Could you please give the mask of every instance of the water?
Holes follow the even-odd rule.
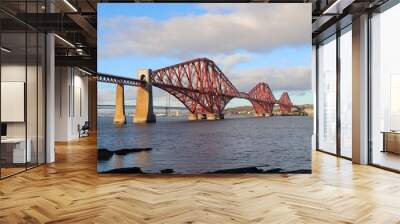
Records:
[[[311,147],[312,119],[308,117],[282,117],[278,116],[266,118],[227,118],[223,120],[211,121],[187,121],[185,117],[157,117],[157,123],[145,124],[134,124],[129,116],[127,124],[121,127],[116,127],[112,122],[112,116],[98,116],[98,148],[106,148],[110,150],[115,150],[123,148],[141,148],[152,147],[151,151],[132,153],[125,155],[113,155],[108,161],[98,161],[98,171],[103,172],[117,168],[132,167],[140,167],[145,173],[158,173],[163,169],[173,169],[175,174],[212,172],[217,170],[232,169],[248,167],[263,167],[268,170],[278,168],[287,172],[299,170],[311,170]]]

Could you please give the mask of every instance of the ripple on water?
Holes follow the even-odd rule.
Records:
[[[126,148],[152,148],[153,150],[144,152],[113,156],[107,161],[98,161],[98,171],[101,172],[118,168],[140,167],[143,172],[158,173],[162,170],[172,169],[176,173],[203,173],[231,169],[266,166],[270,169],[280,169],[282,172],[311,169],[311,139],[313,122],[311,118],[305,117],[281,117],[277,116],[266,118],[228,118],[218,121],[187,121],[184,117],[180,119],[160,119],[154,124],[133,124],[130,119],[125,126],[118,128],[112,124],[112,117],[98,117],[98,148],[105,148],[111,150]]]

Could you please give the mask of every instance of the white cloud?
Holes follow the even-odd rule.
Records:
[[[110,84],[106,85],[109,87],[105,88],[98,88],[98,104],[101,105],[111,105],[115,104],[116,85]],[[131,105],[135,103],[136,95],[136,87],[125,86],[124,93],[125,99],[125,103],[129,105]]]
[[[250,61],[252,57],[250,54],[246,53],[232,53],[234,54],[226,55],[218,55],[214,57],[213,56],[213,60],[218,66],[218,67],[224,71],[224,73],[228,74],[236,65]]]
[[[251,89],[259,82],[263,82],[267,83],[270,87],[272,91],[306,91],[311,89],[311,69],[303,67],[291,67],[282,69],[266,67],[267,68],[259,68],[242,70],[233,74],[230,79],[234,86],[240,91],[248,92]],[[254,81],[257,80],[257,83]]]
[[[201,6],[206,10],[206,14],[174,17],[164,21],[159,21],[146,17],[114,17],[99,24],[106,33],[104,44],[99,50],[99,57],[106,57],[132,55],[141,56],[159,56],[184,58],[191,57],[200,57],[205,54],[230,54],[239,49],[250,52],[268,52],[275,48],[286,46],[296,46],[311,43],[311,16],[309,4],[206,4]]]
[[[114,90],[107,88],[98,88],[98,95],[97,93],[98,103],[100,105],[109,105],[114,104],[115,100],[115,90]]]

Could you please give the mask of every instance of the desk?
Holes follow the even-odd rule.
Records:
[[[391,152],[393,153],[400,154],[400,132],[398,131],[385,131],[380,133],[383,133],[383,152]]]
[[[2,153],[8,151],[12,153],[12,161],[8,161],[10,162],[15,163],[22,163],[31,162],[31,139],[28,138],[26,142],[28,143],[25,152],[25,138],[4,138],[6,139],[1,139],[2,151]]]

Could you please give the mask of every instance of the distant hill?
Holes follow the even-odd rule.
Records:
[[[297,116],[308,116],[312,117],[314,114],[313,104],[304,104],[302,105],[297,105],[292,109],[292,113],[290,113],[290,115]],[[226,108],[224,111],[225,114],[236,115],[247,115],[254,116],[255,112],[252,106],[238,106],[240,107]],[[275,106],[273,110],[274,115],[280,115],[280,111],[279,106]]]
[[[314,108],[312,104],[304,104],[302,105],[298,105],[297,107],[301,109],[303,112],[307,114],[307,116],[313,117],[314,115]]]

